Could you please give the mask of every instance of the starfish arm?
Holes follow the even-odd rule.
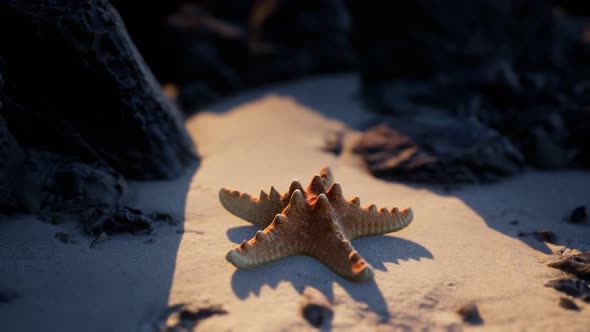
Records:
[[[388,210],[384,208],[379,209],[373,204],[365,208],[361,208],[360,203],[360,199],[356,197],[347,202],[344,198],[341,187],[338,183],[334,183],[328,190],[326,194],[332,204],[337,211],[344,231],[348,238],[353,239],[373,235],[379,235],[401,230],[410,224],[413,218],[413,212],[410,208],[402,210],[395,208]]]
[[[360,282],[374,279],[374,274],[373,267],[365,261],[341,232],[336,232],[317,240],[311,247],[306,250],[306,254],[316,259],[346,280],[354,282]]]
[[[357,282],[369,280],[373,279],[374,274],[373,269],[358,253],[352,246],[350,242],[347,238],[339,222],[335,219],[334,210],[326,194],[321,193],[312,205],[312,222],[307,224],[309,228],[307,232],[311,234],[305,242],[303,248],[303,253],[315,258],[345,279]],[[285,211],[290,213],[289,206]]]
[[[400,210],[396,208],[389,209],[383,208],[378,209],[374,204],[364,208],[357,207],[352,210],[343,221],[348,236],[352,239],[374,235],[380,235],[398,231],[408,226],[411,222],[413,218],[413,212],[411,208]],[[356,203],[352,201],[350,204],[354,206]]]
[[[279,194],[274,187],[271,187],[270,194],[261,191],[259,198],[255,198],[248,194],[222,188],[219,193],[219,198],[221,203],[229,212],[263,229],[269,225],[277,214],[281,213],[288,204],[292,193],[296,190],[302,191],[305,196],[302,185],[295,179],[291,184],[289,190],[283,195]]]
[[[258,199],[253,197],[248,194],[222,188],[219,193],[219,199],[223,206],[231,213],[261,228],[266,228],[271,222],[276,214],[280,213],[284,209],[285,205],[280,194],[272,187],[269,195],[262,191]]]
[[[298,255],[302,253],[303,242],[299,239],[292,236],[292,231],[286,216],[281,214],[277,214],[269,226],[262,231],[258,231],[253,238],[248,241],[244,241],[229,252],[226,257],[228,261],[238,268],[249,269],[260,266],[287,256]]]

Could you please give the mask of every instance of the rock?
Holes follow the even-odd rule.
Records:
[[[574,209],[571,214],[567,220],[568,222],[576,224],[584,222],[588,219],[588,217],[585,206],[579,206]]]
[[[562,292],[566,294],[575,298],[581,298],[583,301],[588,302],[590,301],[590,288],[587,282],[583,280],[569,279],[555,279],[557,280],[552,280],[545,284],[546,287],[551,287],[558,291]]]
[[[308,286],[305,289],[303,293],[303,301],[301,307],[303,317],[312,325],[316,327],[320,327],[327,322],[331,321],[333,314],[332,306],[330,302],[323,293],[316,289]]]
[[[586,87],[590,67],[584,59],[590,57],[590,44],[581,43],[579,36],[581,25],[577,19],[555,15],[553,9],[547,2],[530,0],[500,2],[491,0],[461,1],[445,4],[430,0],[406,2],[349,1],[355,47],[360,55],[363,98],[368,108],[394,118],[384,123],[404,136],[397,141],[412,140],[386,151],[378,150],[365,159],[375,176],[421,182],[470,182],[491,181],[514,174],[525,165],[548,169],[585,166],[590,168],[590,113],[586,110],[590,102]],[[438,134],[436,119],[429,120],[434,111],[445,114],[454,125],[445,124]],[[420,121],[424,132],[432,133],[431,144],[414,129],[408,130],[406,123]],[[483,134],[472,141],[459,138],[494,131],[497,143],[491,144]],[[441,153],[439,147],[460,153],[450,157]],[[479,124],[472,129],[466,119],[475,119]],[[449,159],[450,165],[439,166]]]
[[[89,215],[85,221],[85,229],[87,233],[95,235],[100,234],[104,234],[111,235],[117,233],[129,232],[133,233],[144,232],[148,233],[152,230],[154,221],[149,217],[143,214],[141,210],[130,208],[113,209],[95,208]]]
[[[221,305],[210,305],[201,307],[196,305],[178,304],[170,307],[168,309],[160,318],[156,323],[157,331],[163,332],[178,331],[191,331],[203,320],[216,315],[225,315],[229,312],[223,309]]]
[[[85,157],[84,162],[103,162],[126,177],[137,179],[172,178],[180,175],[196,158],[192,144],[181,123],[178,113],[163,95],[159,86],[128,36],[123,22],[114,8],[105,0],[76,1],[72,0],[29,2],[11,0],[0,3],[0,19],[7,28],[0,31],[0,45],[12,45],[1,49],[0,54],[5,60],[6,70],[3,76],[6,81],[5,95],[1,98],[6,106],[4,115],[12,132],[19,142],[26,142],[30,148]],[[29,98],[32,93],[37,98]]]
[[[549,267],[553,267],[572,274],[586,281],[590,281],[590,252],[584,252],[579,254],[573,255],[559,261],[548,264]]]
[[[559,301],[559,306],[566,309],[575,311],[579,311],[580,309],[578,305],[575,302],[568,298],[562,297],[561,297]]]
[[[121,175],[111,169],[98,165],[91,165],[76,161],[68,161],[52,155],[49,160],[39,160],[39,155],[33,162],[39,163],[35,167],[43,177],[42,188],[42,200],[40,208],[44,210],[63,210],[83,206],[118,206],[127,193],[127,184]]]
[[[457,313],[462,317],[464,322],[473,325],[480,325],[484,322],[480,315],[477,305],[473,302],[468,302],[457,309]]]
[[[363,136],[359,149],[363,154],[371,172],[377,176],[405,181],[445,183],[449,184],[462,183],[491,182],[505,176],[516,174],[523,168],[523,158],[515,147],[492,131],[487,129],[476,121],[457,118],[433,111],[415,117],[401,117],[391,121],[391,126],[382,125],[369,129]]]

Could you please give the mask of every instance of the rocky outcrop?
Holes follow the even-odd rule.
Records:
[[[68,0],[5,1],[0,4],[0,19],[7,28],[0,31],[0,56],[4,59],[3,64],[6,83],[3,114],[14,137],[25,147],[78,156],[88,162],[102,162],[128,178],[139,179],[169,178],[179,175],[187,165],[196,159],[191,142],[184,130],[176,110],[164,97],[158,84],[128,36],[123,22],[114,8],[105,0],[76,1]]]
[[[84,209],[102,207],[119,207],[126,193],[126,179],[166,179],[181,175],[188,166],[196,161],[197,157],[190,139],[185,131],[178,112],[164,97],[158,84],[128,36],[124,25],[116,10],[105,0],[74,1],[69,0],[21,1],[0,1],[0,20],[5,28],[0,31],[0,213],[15,212],[52,212],[66,211],[84,214]]]
[[[521,162],[513,158],[518,167],[509,167],[512,171],[502,173],[508,176],[525,164],[544,169],[556,169],[566,167],[589,167],[590,93],[590,66],[587,60],[590,56],[590,46],[582,39],[586,21],[562,15],[545,1],[524,0],[512,1],[479,0],[475,1],[457,0],[443,3],[430,0],[403,2],[361,1],[349,0],[354,24],[355,45],[360,55],[363,98],[369,107],[391,119],[388,123],[403,125],[408,117],[422,118],[421,130],[400,130],[417,144],[418,148],[437,160],[448,160],[448,154],[437,151],[440,145],[455,152],[452,170],[427,177],[434,182],[454,181],[461,182],[465,179],[487,180],[489,172],[498,166],[494,161],[505,160],[509,145],[525,158]],[[465,149],[465,142],[456,137],[469,137],[474,130],[494,132],[506,142],[502,147],[485,148],[492,153],[479,162],[478,171],[473,172],[471,149]],[[371,161],[375,152],[365,152],[371,167],[380,176],[395,176],[401,173],[421,178],[422,168],[405,166],[413,163],[413,159],[402,160],[403,156],[393,156],[397,161],[375,168]],[[456,122],[452,129],[441,131],[437,121],[428,121],[442,114]],[[424,139],[424,132],[438,137],[439,143]],[[457,165],[469,171],[453,172]],[[481,142],[476,140],[468,144],[481,147]],[[477,123],[482,127],[472,126],[468,122]]]

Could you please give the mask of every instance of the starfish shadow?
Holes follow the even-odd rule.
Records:
[[[233,292],[241,299],[246,299],[249,295],[259,296],[262,287],[267,286],[274,289],[282,282],[289,282],[299,293],[303,293],[306,286],[311,286],[323,292],[330,301],[334,302],[333,283],[337,283],[358,303],[364,303],[367,310],[376,313],[383,322],[388,321],[390,316],[385,299],[375,280],[362,283],[355,283],[345,280],[311,257],[303,256],[291,256],[251,270],[236,269],[232,277],[231,284]],[[373,236],[352,241],[355,247],[367,261],[377,269],[383,271],[388,271],[383,262],[390,262],[397,263],[399,259],[404,260],[426,258],[432,259],[433,255],[425,248],[409,240],[387,236]],[[259,228],[252,226],[240,226],[228,230],[227,235],[234,243],[252,237]],[[375,248],[380,248],[379,251],[370,251]]]
[[[352,241],[355,247],[368,263],[372,265],[375,269],[383,271],[388,271],[383,262],[390,262],[395,264],[399,264],[399,260],[407,260],[411,259],[418,260],[421,258],[434,259],[433,255],[424,247],[414,242],[405,239],[389,236],[382,235],[378,236],[366,237],[358,239]]]

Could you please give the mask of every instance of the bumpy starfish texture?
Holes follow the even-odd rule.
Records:
[[[349,201],[344,199],[340,185],[334,181],[329,168],[324,168],[311,181],[305,190],[297,180],[293,181],[288,191],[281,195],[272,187],[269,195],[261,191],[260,198],[254,198],[245,193],[223,189],[219,193],[221,204],[233,214],[248,221],[261,228],[252,239],[243,242],[228,253],[227,260],[237,267],[247,269],[254,268],[281,258],[294,255],[307,255],[315,258],[344,278],[351,281],[366,281],[374,278],[373,267],[365,261],[353,247],[349,241],[360,237],[383,234],[396,231],[406,227],[412,221],[413,215],[411,208],[400,210],[396,208],[389,210],[377,207],[373,204],[361,209],[360,200],[357,196]]]

